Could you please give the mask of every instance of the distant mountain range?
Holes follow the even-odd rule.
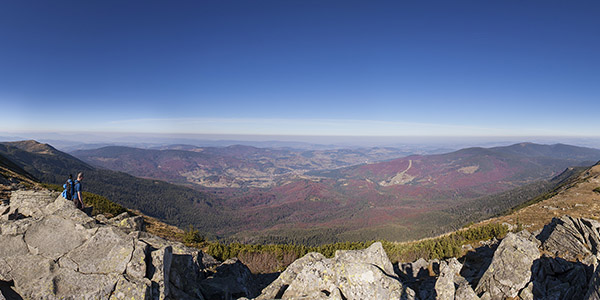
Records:
[[[43,181],[61,183],[72,170],[88,170],[87,183],[91,191],[108,197],[116,202],[179,226],[192,224],[205,233],[231,240],[250,242],[290,242],[314,244],[336,241],[377,239],[406,240],[442,233],[468,222],[496,214],[547,192],[577,172],[562,172],[570,166],[590,165],[600,160],[600,150],[559,144],[545,145],[526,143],[494,148],[469,148],[441,155],[416,155],[365,164],[403,154],[397,150],[385,148],[358,150],[301,151],[235,146],[221,148],[209,147],[200,148],[178,145],[162,150],[110,147],[73,153],[91,164],[86,163],[46,145],[32,141],[0,143],[0,153]],[[221,189],[207,184],[226,182]],[[193,189],[156,180],[188,185]],[[121,172],[153,179],[140,179]]]
[[[303,150],[259,148],[249,146],[235,145],[221,148],[211,147],[197,147],[189,145],[173,145],[163,147],[159,150],[112,146],[91,150],[80,150],[72,152],[73,155],[88,163],[99,167],[128,173],[135,176],[165,180],[174,183],[183,184],[187,183],[207,187],[272,187],[292,178],[297,178],[309,171],[334,169],[343,167],[392,159],[410,154],[394,148],[339,149],[329,150]]]
[[[316,228],[339,229],[333,234],[341,240],[364,239],[376,236],[394,240],[411,239],[449,230],[461,223],[496,214],[549,189],[564,178],[558,177],[555,181],[550,180],[572,166],[588,166],[600,160],[600,150],[563,145],[543,145],[524,143],[505,147],[487,148],[470,148],[440,155],[411,156],[393,160],[332,170],[308,172],[305,178],[292,180],[268,189],[252,189],[221,192],[228,206],[244,212],[253,220],[249,224],[262,224],[254,229],[271,228],[256,235],[259,239],[265,236],[279,235],[283,238],[291,231],[300,236],[299,228]],[[474,213],[467,205],[478,208]],[[253,233],[242,233],[239,237],[251,235]],[[463,211],[472,211],[466,216]],[[518,190],[514,193],[508,193],[514,189]],[[462,206],[462,211],[455,209]],[[562,176],[572,175],[568,172]]]

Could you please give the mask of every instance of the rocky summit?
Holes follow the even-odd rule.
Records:
[[[242,296],[255,296],[259,292],[250,281],[252,275],[247,267],[235,260],[220,263],[200,250],[186,247],[182,244],[165,240],[142,231],[144,222],[141,217],[130,217],[125,213],[109,220],[102,215],[92,218],[74,207],[72,203],[52,192],[19,190],[12,192],[10,199],[0,204],[0,299],[198,299],[229,299]]]
[[[392,264],[380,243],[374,243],[365,250],[337,251],[331,259],[317,253],[310,253],[294,262],[271,283],[261,285],[247,267],[236,259],[219,262],[200,250],[160,238],[145,232],[143,218],[125,213],[112,218],[102,216],[90,217],[53,191],[17,189],[10,192],[10,197],[0,203],[0,300],[25,299],[338,299],[600,299],[600,270],[597,266],[600,253],[600,223],[595,220],[565,216],[554,219],[542,229],[532,233],[525,231],[510,233],[500,241],[485,241],[461,257],[429,261],[422,259],[409,263]]]

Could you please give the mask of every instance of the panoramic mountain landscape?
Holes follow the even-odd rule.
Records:
[[[488,219],[442,236],[406,243],[383,241],[340,243],[308,248],[300,245],[248,245],[207,242],[192,229],[184,233],[143,214],[129,211],[105,198],[88,193],[85,198],[98,208],[92,216],[87,215],[54,191],[28,172],[44,174],[36,168],[48,168],[49,156],[66,163],[73,159],[49,146],[32,141],[3,143],[0,158],[0,236],[1,246],[0,297],[7,299],[226,299],[357,299],[501,299],[596,299],[600,294],[598,284],[600,269],[596,268],[600,237],[597,203],[600,199],[600,163],[572,172],[554,185],[551,191],[541,193],[502,216]],[[519,147],[532,146],[549,156],[548,148],[591,153],[589,149],[565,146],[515,145]],[[19,166],[29,159],[32,164]],[[39,286],[53,286],[45,291]],[[575,153],[573,157],[588,158]],[[7,154],[20,162],[6,158]]]
[[[278,150],[237,146],[210,149],[212,160],[202,160],[204,150],[153,150],[117,147],[74,152],[96,166],[88,164],[50,146],[33,141],[0,143],[0,153],[20,165],[24,170],[49,183],[62,184],[68,174],[85,171],[88,189],[127,207],[133,208],[182,228],[192,225],[205,235],[227,241],[242,241],[248,243],[291,242],[312,245],[341,241],[361,241],[384,238],[395,242],[436,235],[458,228],[466,223],[501,213],[553,188],[578,172],[570,167],[588,166],[600,160],[600,150],[559,144],[545,145],[526,143],[494,148],[470,148],[440,155],[414,155],[385,161],[359,164],[354,166],[329,169],[322,165],[310,168],[305,159],[298,165],[298,156]],[[220,174],[241,172],[252,173],[258,177],[244,177],[250,182],[263,178],[264,174],[249,168],[266,170],[258,161],[274,161],[289,168],[278,176],[273,176],[269,187],[216,187],[199,184],[204,179],[198,176],[191,181],[181,181],[191,171],[201,175],[204,170]],[[356,159],[357,150],[332,150],[338,161]],[[143,179],[122,172],[123,170],[135,175],[147,172]],[[362,153],[380,153],[381,149],[370,149]],[[393,149],[385,149],[385,153],[395,153]],[[242,150],[245,155],[233,156]],[[109,171],[110,166],[121,166]]]
[[[126,299],[151,300],[335,300],[600,300],[600,120],[597,109],[600,92],[600,1],[520,1],[426,0],[422,1],[268,0],[238,1],[85,1],[55,0],[51,1],[0,1],[0,300],[122,300]]]

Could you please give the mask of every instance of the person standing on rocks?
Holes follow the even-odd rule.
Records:
[[[78,209],[82,210],[86,207],[85,206],[83,202],[82,191],[82,185],[81,181],[83,180],[84,176],[82,172],[78,173],[77,178],[74,183],[74,187],[73,200],[75,205]]]

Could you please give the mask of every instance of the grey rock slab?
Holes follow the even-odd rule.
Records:
[[[30,295],[38,290],[42,290],[42,292],[51,293],[50,287],[45,284],[47,282],[46,278],[50,277],[52,273],[57,267],[53,260],[41,257],[42,256],[26,254],[28,255],[7,257],[3,258],[6,267],[11,270],[5,276],[14,281],[14,288],[16,292],[23,296]],[[36,299],[40,297],[30,297],[28,298]]]
[[[454,299],[459,300],[478,300],[480,299],[466,280],[459,283],[454,296]]]
[[[109,300],[129,300],[133,299],[138,300],[152,300],[152,285],[150,281],[146,278],[139,280],[135,280],[124,277],[120,277],[116,285],[114,290],[110,296]]]
[[[125,219],[130,217],[128,212],[124,212],[114,217],[109,219],[109,221],[114,223],[117,224],[121,221]]]
[[[55,200],[55,193],[46,191],[20,190],[16,190],[11,193],[11,197],[10,201],[11,211],[13,212],[18,210],[18,212],[26,216],[31,217],[38,219],[43,217],[45,215],[44,208]]]
[[[127,232],[140,231],[144,230],[144,222],[143,217],[139,216],[134,216],[130,217],[128,213],[125,212],[113,218],[107,220],[107,224],[109,224],[118,227]]]
[[[519,293],[519,297],[523,300],[532,300],[534,299],[533,290],[533,282],[531,282]]]
[[[177,244],[176,242],[172,242],[151,234],[141,231],[137,231],[135,232],[131,232],[130,235],[140,240],[145,242],[151,246],[152,247],[158,249],[168,246],[172,246],[173,248],[173,244]]]
[[[219,263],[219,261],[210,255],[204,252],[200,252],[199,255],[199,259],[201,262],[203,267],[206,268],[211,268],[218,265]]]
[[[454,299],[455,293],[455,287],[454,282],[455,276],[459,274],[462,264],[455,259],[457,258],[452,258],[447,261],[440,262],[440,274],[435,284],[435,288],[437,299],[444,300],[450,300]]]
[[[31,218],[26,218],[24,219],[14,220],[2,223],[0,223],[0,233],[3,235],[23,235],[35,221]]]
[[[356,263],[345,261],[337,261],[335,268],[338,279],[337,285],[344,296],[348,299],[399,299],[403,296],[404,288],[400,282],[395,278],[389,276],[383,272],[378,266],[368,263]]]
[[[587,289],[587,293],[585,295],[583,299],[586,300],[600,300],[600,268],[596,268],[596,270],[593,275],[591,280],[590,281]]]
[[[149,245],[144,242],[137,240],[134,241],[135,244],[131,259],[128,263],[126,269],[126,274],[132,278],[136,278],[140,279],[145,277],[147,271],[146,258],[147,253],[149,253]]]
[[[394,268],[380,242],[376,242],[366,249],[362,250],[340,250],[336,251],[334,259],[340,261],[359,262],[363,263],[372,264],[380,268],[388,275],[395,275]]]
[[[110,273],[121,274],[125,272],[127,266],[131,259],[134,249],[134,243],[133,239],[129,237],[119,230],[113,227],[103,227],[98,229],[97,233],[78,248],[66,255],[75,262],[79,267],[79,272],[89,274],[106,274]]]
[[[170,273],[169,277],[170,283],[178,289],[184,291],[188,294],[198,297],[202,297],[200,282],[205,279],[204,273],[202,272],[203,266],[201,259],[202,252],[197,250],[193,251],[193,250],[188,253],[178,253],[174,250]]]
[[[159,249],[155,251],[151,252],[151,264],[152,265],[148,266],[149,270],[149,274],[153,274],[151,280],[153,283],[153,289],[152,291],[153,299],[166,299],[169,295],[169,278],[172,260],[172,246],[166,246],[166,247]]]
[[[24,240],[22,235],[15,235],[17,236],[9,235],[0,235],[0,257],[6,257],[20,255],[24,255],[28,253],[28,248]]]
[[[490,265],[480,280],[475,291],[479,294],[489,291],[491,298],[505,298],[516,297],[519,291],[526,286],[530,279],[532,274],[531,269],[534,261],[540,257],[540,253],[536,243],[517,234],[509,233],[502,241],[494,254],[492,261]]]
[[[546,225],[538,237],[542,242],[542,247],[544,250],[569,260],[575,260],[579,258],[584,258],[591,255],[598,255],[600,250],[600,235],[598,229],[600,225],[597,221],[586,219],[579,219],[566,216],[558,218],[554,218],[550,224]]]
[[[148,233],[143,231],[135,231],[130,233],[131,236],[135,238],[145,242],[154,248],[159,249],[167,246],[171,246],[173,254],[189,254],[193,255],[196,253],[201,254],[202,261],[203,265],[207,260],[209,263],[209,265],[218,265],[222,263],[218,261],[211,256],[198,250],[198,249],[185,246],[184,244],[179,242],[169,241],[154,235]],[[209,266],[204,265],[203,268]]]
[[[9,281],[13,280],[11,276],[10,277],[10,273],[12,269],[8,263],[1,257],[0,258],[0,280],[3,281],[9,282]]]
[[[93,228],[98,226],[95,219],[90,217],[82,211],[76,208],[73,202],[69,200],[67,200],[60,195],[58,198],[44,209],[44,215],[53,215],[61,217],[67,219],[71,220],[86,229]]]
[[[326,259],[321,253],[311,252],[302,257],[303,258],[298,259],[288,266],[285,271],[281,273],[279,277],[268,286],[264,288],[261,294],[255,299],[260,300],[274,299],[277,297],[281,298],[286,288],[295,280],[297,276],[305,267]]]
[[[94,215],[94,219],[99,222],[106,225],[106,224],[110,223],[109,222],[108,218],[104,215],[103,214],[99,214],[95,216]]]
[[[325,291],[329,292],[337,288],[337,281],[336,274],[333,273],[334,264],[330,260],[324,259],[322,260],[313,261],[303,267],[286,289],[282,296],[282,299],[291,299],[301,297],[322,297],[327,296],[321,292]]]
[[[202,292],[207,298],[211,299],[216,298],[227,299],[227,297],[232,297],[236,298],[243,297],[255,297],[260,293],[255,287],[252,274],[248,268],[236,258],[232,259],[229,259],[216,268],[214,275],[206,279],[201,282]]]
[[[108,275],[98,274],[84,274],[66,269],[60,269],[53,275],[45,278],[38,283],[40,287],[46,287],[31,292],[29,295],[35,299],[108,299],[113,291],[118,280],[118,275],[112,274]]]
[[[51,215],[32,225],[27,231],[25,235],[25,241],[29,247],[32,253],[41,255],[48,258],[56,259],[62,256],[81,245],[85,242],[85,232],[76,226],[76,224],[69,219],[65,219],[60,217]]]
[[[551,295],[563,299],[582,299],[587,289],[588,283],[593,274],[593,267],[579,262],[571,262],[559,257],[554,257],[545,256],[535,261],[532,270],[532,279],[534,283],[533,293],[536,299],[547,297]]]
[[[78,271],[79,266],[78,266],[76,262],[69,258],[70,257],[63,256],[58,260],[58,264],[60,268],[67,269],[69,269],[73,271]]]

